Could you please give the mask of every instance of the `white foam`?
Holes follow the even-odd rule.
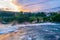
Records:
[[[24,24],[20,25],[18,24],[13,26],[9,25],[5,25],[2,27],[1,25],[0,30],[0,34],[2,34],[15,31],[20,27],[30,26],[34,26],[43,25],[60,25],[60,24],[50,23],[40,23],[36,24]]]

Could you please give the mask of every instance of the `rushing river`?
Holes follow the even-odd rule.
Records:
[[[4,34],[12,32],[16,32],[18,30],[22,30],[23,29],[25,33],[25,34],[20,37],[22,37],[21,40],[60,40],[60,24],[50,23],[42,23],[40,24],[35,24],[37,25],[33,24],[35,25],[25,26],[18,27],[14,26],[5,28],[0,28],[0,34]]]

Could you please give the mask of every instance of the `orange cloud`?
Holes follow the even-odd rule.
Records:
[[[42,7],[39,5],[35,5],[31,6],[30,4],[30,6],[26,6],[20,3],[18,3],[18,0],[12,0],[12,2],[16,7],[17,5],[18,10],[25,12],[34,12],[40,10]]]
[[[22,9],[22,5],[17,2],[17,0],[12,0],[12,2],[16,7],[17,5],[18,10],[21,11]]]
[[[16,7],[17,5],[18,10],[25,12],[30,12],[32,10],[28,10],[30,9],[23,7],[25,6],[17,2],[17,0],[12,0],[12,2]]]
[[[12,2],[12,0],[0,0],[0,10],[9,11],[19,11],[17,7],[18,6],[15,6]]]

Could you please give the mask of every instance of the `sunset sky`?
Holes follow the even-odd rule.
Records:
[[[60,0],[0,0],[0,10],[15,11],[21,11],[28,12],[32,12],[45,11],[59,11],[60,9]]]

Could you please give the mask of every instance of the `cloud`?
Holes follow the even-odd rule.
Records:
[[[10,11],[18,11],[17,6],[15,6],[12,2],[12,0],[0,0],[0,8],[1,10]]]
[[[17,8],[19,11],[24,11],[24,12],[37,12],[37,11],[44,11],[46,8],[48,12],[48,8],[49,10],[52,10],[52,8],[55,8],[55,7],[60,7],[60,4],[59,3],[60,3],[60,0],[13,0],[12,1],[11,0],[9,1],[7,0],[6,1],[4,0],[2,1],[2,3],[1,3],[1,0],[0,0],[0,5],[3,5],[3,6],[0,6],[1,9],[2,7],[7,7],[16,10]],[[12,2],[12,4],[10,4]],[[6,3],[5,2],[6,2]],[[5,3],[5,4],[4,3]]]
[[[60,4],[60,0],[14,0],[16,1],[16,5],[19,6],[21,6],[20,10],[21,9],[23,11],[28,11],[33,12],[40,11],[44,11],[46,9],[54,8],[55,7],[59,7],[60,6],[59,2]]]

